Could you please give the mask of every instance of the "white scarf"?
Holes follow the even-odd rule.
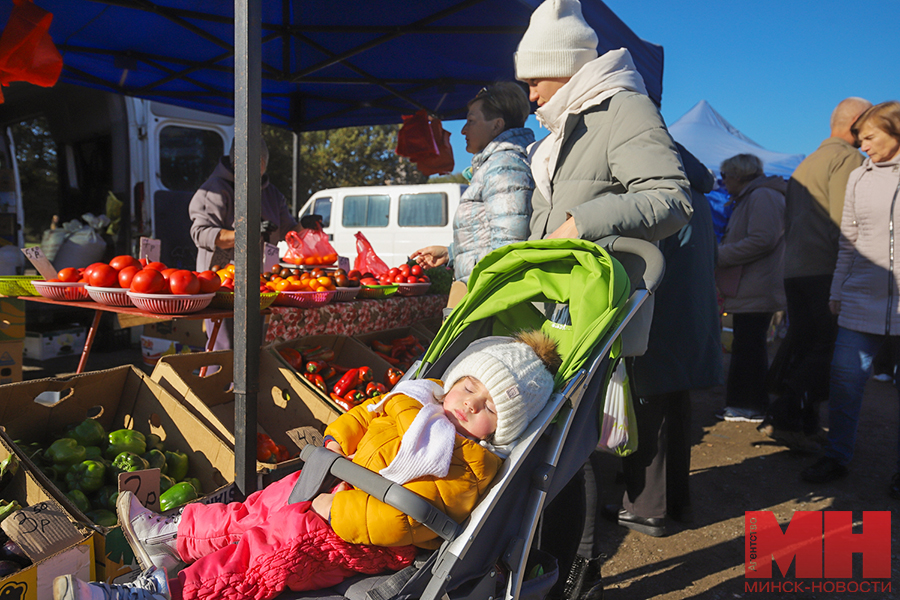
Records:
[[[442,405],[437,401],[443,394],[443,388],[432,380],[422,379],[404,381],[397,384],[390,393],[384,395],[379,402],[367,408],[372,412],[380,412],[388,399],[398,394],[404,394],[420,402],[423,406],[414,419],[408,430],[404,433],[399,451],[390,464],[379,472],[384,477],[398,484],[402,484],[421,477],[430,475],[440,478],[447,476],[455,444],[456,429],[446,416]]]
[[[636,69],[629,51],[623,47],[606,53],[585,65],[564,85],[558,90],[546,104],[536,110],[535,115],[542,126],[551,131],[547,136],[530,147],[531,168],[537,188],[547,202],[551,202],[551,183],[561,149],[563,129],[569,114],[579,114],[601,103],[620,91],[632,91],[647,95],[643,79]]]

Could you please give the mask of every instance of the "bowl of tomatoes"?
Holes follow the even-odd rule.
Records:
[[[133,306],[131,299],[127,296],[128,289],[124,288],[100,287],[86,285],[85,289],[91,299],[99,304],[118,307],[128,307]]]
[[[216,293],[196,294],[170,294],[140,293],[128,290],[127,295],[136,307],[146,312],[157,314],[185,314],[199,311],[207,307],[211,303]]]
[[[35,280],[32,283],[35,289],[42,297],[57,301],[85,301],[89,299],[89,295],[85,288],[86,284],[82,282],[40,281]]]

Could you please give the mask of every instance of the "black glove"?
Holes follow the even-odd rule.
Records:
[[[271,222],[266,220],[262,220],[260,226],[260,232],[261,236],[267,239],[273,233],[278,229],[277,225]]]

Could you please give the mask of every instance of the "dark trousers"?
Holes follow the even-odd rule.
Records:
[[[748,409],[760,414],[764,414],[768,404],[768,394],[766,382],[768,367],[768,360],[766,336],[773,312],[763,313],[733,313],[733,332],[732,353],[726,388],[726,405],[733,408]]]
[[[623,499],[623,508],[636,515],[647,518],[661,518],[670,513],[678,518],[691,503],[688,484],[690,467],[690,428],[691,420],[690,395],[687,390],[636,399],[634,406],[638,427],[638,450],[622,459],[626,488]]]
[[[828,305],[832,275],[821,275],[785,279],[784,284],[787,302],[789,328],[785,343],[789,345],[786,371],[781,386],[782,394],[769,408],[769,417],[776,427],[798,431],[802,428],[808,435],[818,431],[818,403],[828,400],[830,372],[830,367],[837,330],[836,318],[829,310]]]

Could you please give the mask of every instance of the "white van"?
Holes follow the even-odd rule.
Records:
[[[335,188],[317,191],[300,210],[299,217],[315,214],[322,216],[323,227],[338,254],[350,258],[351,266],[357,254],[355,233],[361,231],[372,245],[379,257],[391,267],[403,263],[417,249],[430,245],[449,245],[453,242],[452,223],[461,195],[467,186],[459,184],[422,184],[408,185]]]

